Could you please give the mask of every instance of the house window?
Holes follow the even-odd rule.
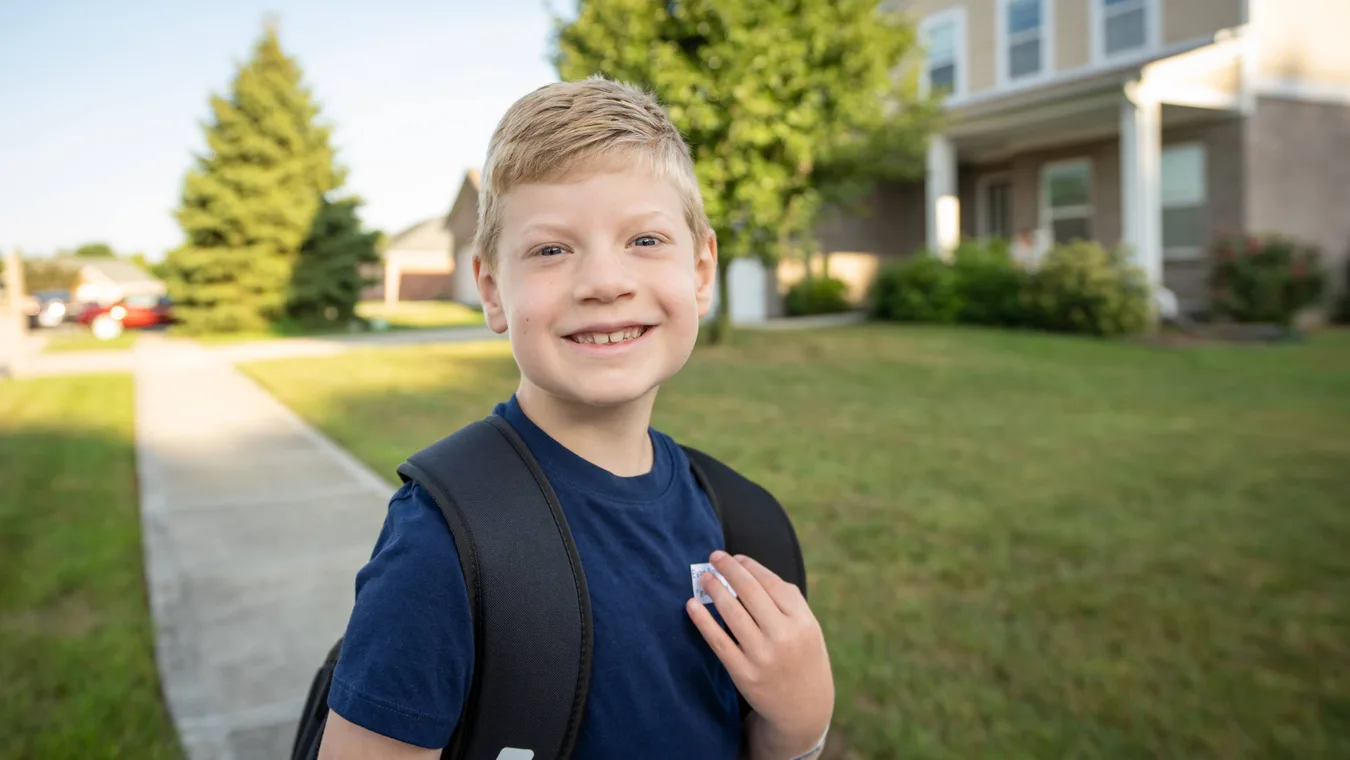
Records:
[[[1077,240],[1091,240],[1090,222],[1092,214],[1091,193],[1092,174],[1090,161],[1085,158],[1045,164],[1041,176],[1042,226],[1049,229],[1056,243],[1068,243]]]
[[[1045,0],[1001,0],[1000,21],[1000,68],[1005,81],[1012,81],[1041,74],[1048,68],[1046,64],[1047,42]]]
[[[1162,244],[1166,258],[1194,258],[1200,255],[1206,243],[1206,156],[1203,144],[1192,143],[1165,147],[1161,154]]]
[[[921,24],[919,30],[925,52],[924,84],[929,92],[941,95],[959,95],[964,93],[964,38],[965,34],[964,9],[955,8],[929,16]]]
[[[1100,58],[1109,58],[1120,54],[1141,50],[1149,44],[1150,26],[1156,20],[1149,17],[1156,13],[1155,0],[1095,0],[1097,13],[1096,34]]]

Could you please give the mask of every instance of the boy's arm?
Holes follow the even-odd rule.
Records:
[[[436,760],[441,754],[441,749],[427,749],[389,738],[347,721],[330,708],[321,744],[318,760]]]
[[[727,590],[711,572],[699,579],[735,638],[728,634],[696,598],[687,603],[688,614],[728,671],[734,683],[754,710],[746,725],[750,760],[806,760],[820,756],[821,743],[831,720],[834,703],[834,685],[823,634],[801,591],[749,557],[732,557],[721,551],[713,553],[710,562],[736,593]]]

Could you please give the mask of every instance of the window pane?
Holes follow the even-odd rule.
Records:
[[[955,91],[955,73],[956,69],[954,64],[948,64],[935,67],[929,70],[929,82],[931,90],[935,93],[943,92],[950,93]]]
[[[1107,6],[1141,4],[1143,0],[1105,0],[1104,4]]]
[[[1125,50],[1141,47],[1145,41],[1145,11],[1142,7],[1117,14],[1107,19],[1105,27],[1105,46],[1107,54],[1111,54]]]
[[[1204,208],[1200,206],[1187,206],[1174,208],[1164,209],[1163,216],[1162,242],[1165,249],[1184,248],[1199,248],[1205,244],[1204,225]]]
[[[1070,206],[1081,206],[1090,204],[1090,166],[1083,164],[1051,167],[1046,173],[1046,179],[1049,184],[1049,200],[1051,208]]]
[[[1192,205],[1203,205],[1206,199],[1204,148],[1197,144],[1163,149],[1161,157],[1161,197],[1163,206]]]
[[[1009,77],[1014,79],[1023,76],[1035,74],[1040,71],[1040,39],[1033,39],[1009,47]]]
[[[955,54],[955,36],[954,23],[948,22],[935,25],[929,28],[926,44],[927,55],[930,61],[946,61],[952,59]]]
[[[1078,240],[1090,240],[1088,218],[1066,218],[1055,220],[1051,223],[1052,233],[1056,243],[1068,243]]]
[[[1011,0],[1007,6],[1008,20],[1008,33],[1011,35],[1041,27],[1041,0]]]

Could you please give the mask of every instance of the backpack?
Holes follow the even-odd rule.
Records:
[[[409,457],[397,470],[402,482],[416,481],[432,496],[446,520],[455,541],[468,594],[474,632],[475,658],[471,685],[457,726],[441,756],[443,760],[570,760],[576,744],[589,685],[593,636],[589,594],[577,550],[555,493],[522,439],[504,418],[494,415],[473,423]],[[692,448],[682,447],[722,526],[728,553],[749,555],[806,594],[805,568],[795,530],[779,502],[766,490],[710,456]],[[316,760],[328,713],[328,692],[343,642],[339,637],[315,675],[303,708],[292,749],[292,760]],[[739,703],[743,718],[751,710],[742,696]]]

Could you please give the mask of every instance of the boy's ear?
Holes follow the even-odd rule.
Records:
[[[472,260],[473,272],[480,298],[481,303],[488,327],[498,334],[506,332],[507,324],[500,298],[500,292],[495,274],[490,266],[486,265],[480,253],[475,252]]]
[[[709,230],[696,250],[695,271],[696,301],[698,308],[698,315],[700,319],[707,316],[711,308],[718,267],[717,262],[718,256],[717,239],[714,231]]]

